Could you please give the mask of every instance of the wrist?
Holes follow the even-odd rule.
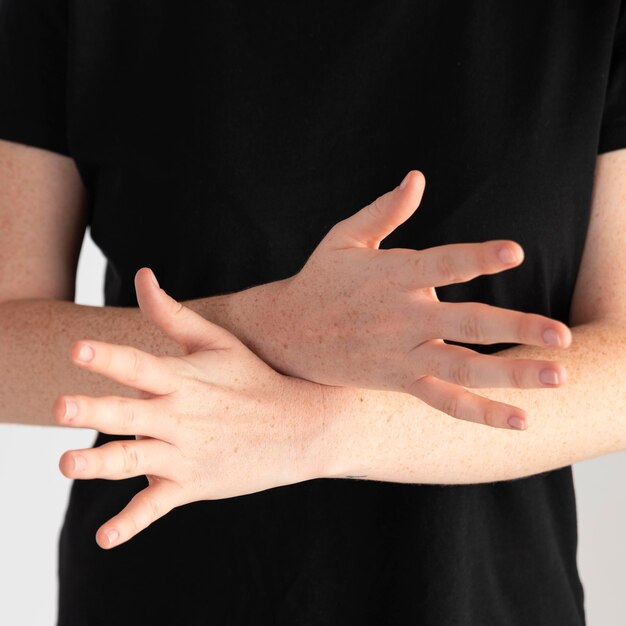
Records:
[[[318,398],[317,414],[309,417],[314,428],[309,444],[314,461],[315,478],[354,478],[376,480],[392,480],[385,477],[394,473],[391,449],[397,447],[398,458],[402,458],[406,446],[421,439],[422,419],[436,412],[416,398],[404,393],[316,384],[303,381],[315,387]],[[397,433],[406,428],[406,441],[399,439]],[[417,459],[421,454],[417,451],[412,456]]]
[[[288,375],[293,374],[288,365],[289,338],[290,324],[287,323],[285,314],[287,287],[292,279],[288,278],[253,287],[229,295],[225,303],[226,327],[259,357],[279,373]]]
[[[286,376],[285,378],[291,388],[289,412],[289,416],[294,434],[293,440],[294,444],[293,455],[295,461],[292,482],[297,482],[321,478],[328,478],[335,467],[335,460],[331,453],[335,448],[328,445],[329,426],[332,416],[327,412],[328,401],[326,395],[329,388],[325,386],[305,380]]]
[[[291,279],[285,279],[253,287],[237,292],[185,301],[185,305],[206,319],[224,328],[233,334],[263,360],[279,372],[289,374],[284,356],[288,326],[282,313],[285,307],[287,285]]]
[[[299,425],[295,439],[301,452],[297,462],[299,476],[298,480],[307,480],[319,478],[341,478],[353,475],[362,476],[367,473],[362,466],[355,469],[356,465],[351,458],[351,449],[358,444],[350,431],[351,423],[349,416],[363,411],[363,394],[366,390],[329,386],[287,376],[297,389],[294,399],[295,418]]]

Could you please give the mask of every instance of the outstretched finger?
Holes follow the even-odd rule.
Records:
[[[479,243],[462,243],[441,245],[419,250],[391,249],[386,261],[392,270],[396,281],[407,289],[420,289],[442,286],[469,281],[482,275],[494,274],[518,266],[524,259],[523,249],[516,242],[508,240],[493,240]]]
[[[163,359],[133,347],[92,340],[81,340],[74,343],[71,349],[71,357],[75,364],[79,365],[83,368],[103,375],[121,384],[157,395],[164,395],[180,389],[180,378]]]
[[[566,382],[566,371],[563,365],[553,361],[528,359],[515,359],[492,355],[481,354],[468,348],[447,344],[440,340],[431,340],[421,344],[410,352],[408,359],[410,368],[415,372],[421,369],[420,374],[425,372],[438,378],[464,387],[482,388],[495,387],[520,388],[554,388]]]
[[[474,344],[514,343],[543,347],[553,347],[566,348],[571,345],[572,337],[570,329],[562,322],[539,314],[522,312],[478,302],[439,302],[427,304],[429,315],[429,330],[435,337],[458,342]],[[422,316],[425,310],[422,306]]]
[[[527,415],[522,409],[477,395],[457,385],[439,379],[428,374],[411,383],[407,391],[432,407],[455,418],[498,428],[521,430],[527,428]]]
[[[146,475],[167,476],[177,457],[176,448],[170,444],[150,438],[128,439],[111,441],[97,447],[85,449],[67,451],[61,456],[59,467],[64,476],[75,479],[94,479],[119,480]]]
[[[158,480],[136,494],[121,512],[116,515],[100,527],[96,533],[96,541],[101,548],[108,549],[120,545],[137,535],[155,521],[168,513],[174,508],[185,503],[181,498],[181,487],[172,481],[164,480]]]
[[[168,412],[164,410],[158,398],[144,399],[137,399],[120,396],[102,396],[96,397],[77,395],[61,395],[54,401],[52,412],[55,422],[63,426],[94,429],[99,432],[118,435],[141,435],[170,441],[174,434],[176,428]]]

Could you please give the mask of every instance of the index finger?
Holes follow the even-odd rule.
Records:
[[[169,366],[165,364],[162,358],[150,354],[131,346],[113,344],[94,340],[81,340],[74,343],[71,349],[71,355],[73,362],[86,369],[103,375],[121,384],[157,395],[165,395],[176,391],[180,387],[178,378]]]
[[[520,245],[510,240],[491,240],[479,243],[463,243],[447,244],[419,250],[389,250],[395,253],[393,263],[397,264],[394,269],[395,279],[407,289],[418,289],[441,286],[468,281],[481,275],[492,274],[516,267],[524,260],[524,252]]]

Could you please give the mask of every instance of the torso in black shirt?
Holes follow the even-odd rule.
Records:
[[[2,0],[0,82],[10,87],[0,107],[0,136],[73,156],[88,188],[91,234],[107,257],[106,305],[136,306],[133,277],[139,266],[152,266],[165,290],[180,300],[234,291],[295,274],[329,228],[396,184],[410,168],[421,169],[427,178],[426,196],[414,217],[384,242],[383,247],[423,248],[446,243],[512,239],[524,246],[525,263],[513,270],[438,289],[440,300],[482,302],[553,317],[566,323],[586,233],[596,154],[626,146],[623,22],[618,1],[517,1],[279,2],[124,0]],[[583,624],[583,592],[576,569],[576,510],[570,467],[531,477],[489,484],[457,486],[397,484],[363,480],[319,479],[244,496],[192,504],[171,512],[127,544],[105,552],[94,543],[95,530],[145,485],[145,479],[75,482],[61,538],[59,626],[130,624],[325,626],[577,626]],[[507,346],[472,346],[487,353]]]

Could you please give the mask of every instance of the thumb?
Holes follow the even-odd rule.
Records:
[[[425,185],[424,175],[419,170],[411,170],[406,176],[399,186],[379,197],[371,203],[350,217],[338,223],[333,229],[332,245],[378,248],[382,240],[390,234],[413,214],[421,201]]]
[[[135,276],[135,288],[139,305],[144,315],[183,348],[187,354],[203,350],[225,349],[233,347],[238,341],[231,333],[207,320],[170,296],[159,286],[155,276],[150,268],[145,267],[138,270]]]

